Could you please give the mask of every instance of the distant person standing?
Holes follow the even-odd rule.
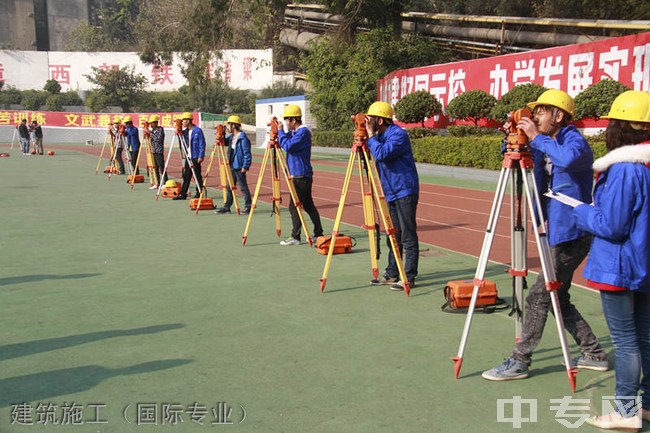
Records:
[[[151,149],[154,162],[154,170],[158,176],[159,183],[164,185],[167,180],[167,175],[164,171],[165,162],[164,159],[164,145],[165,135],[164,128],[159,125],[159,115],[154,114],[150,116],[149,120],[150,126]],[[159,185],[155,185],[150,188],[155,190]]]
[[[122,154],[124,148],[125,134],[124,127],[121,123],[121,119],[115,116],[112,127],[110,127],[109,131],[113,145],[113,155],[110,157],[115,159],[111,161],[113,163],[115,160],[118,164],[118,175],[121,175],[125,173],[125,169]]]
[[[185,159],[183,171],[183,182],[179,196],[173,198],[173,200],[183,200],[187,199],[189,187],[193,176],[192,172],[196,173],[196,193],[194,198],[199,198],[203,184],[201,170],[201,164],[204,160],[205,154],[206,143],[204,134],[201,128],[193,123],[193,115],[189,112],[184,112],[181,117],[183,129],[182,133],[187,149],[189,159],[192,165],[188,162],[188,158]]]
[[[231,115],[226,122],[228,126],[230,134],[226,139],[228,151],[229,164],[231,168],[234,185],[238,185],[244,196],[244,208],[240,213],[249,215],[252,202],[250,192],[247,183],[246,173],[249,171],[252,160],[251,145],[250,141],[245,132],[241,130],[241,120],[239,116],[235,115]],[[230,213],[230,209],[233,202],[233,193],[228,187],[226,200],[223,207],[216,210],[215,213],[220,214]]]
[[[138,162],[138,156],[141,143],[139,137],[139,131],[137,127],[133,123],[131,115],[126,115],[123,120],[125,124],[125,129],[127,145],[127,149],[129,153],[131,168],[132,166],[133,174],[135,175],[139,173],[138,167],[136,165]]]
[[[29,150],[29,130],[27,126],[27,120],[22,118],[21,124],[17,127],[18,131],[23,155],[30,155]]]
[[[42,127],[38,124],[36,120],[34,120],[31,127],[33,136],[34,147],[37,154],[43,155],[43,134]]]
[[[298,199],[309,216],[314,226],[314,239],[323,235],[323,229],[319,214],[312,197],[313,171],[310,160],[311,156],[312,139],[311,132],[302,122],[302,111],[298,105],[287,105],[284,110],[283,117],[289,131],[285,132],[283,128],[278,130],[279,145],[286,152],[288,169],[294,185]],[[289,206],[292,223],[292,230],[291,237],[279,243],[284,246],[299,245],[301,234],[301,221],[292,196]]]

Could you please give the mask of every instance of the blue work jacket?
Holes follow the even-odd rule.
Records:
[[[541,195],[550,188],[555,192],[559,192],[586,203],[591,203],[591,192],[593,184],[593,153],[587,141],[574,126],[570,125],[560,129],[555,138],[550,136],[539,134],[530,143],[534,164],[534,174],[545,220],[548,221],[548,239],[551,246],[583,237],[585,233],[577,227],[572,214],[574,208]],[[552,162],[551,175],[548,174],[544,155],[548,156]]]
[[[184,129],[182,133],[190,151],[190,155],[192,159],[204,158],[205,154],[206,143],[204,135],[202,129],[196,125],[193,125],[191,131],[191,135],[188,129]]]
[[[579,205],[573,210],[578,227],[595,234],[591,247],[584,273],[585,278],[595,282],[603,283],[631,290],[650,291],[650,142],[633,146],[625,146],[615,149],[596,161],[594,168],[600,172],[594,190],[594,205]]]
[[[311,156],[311,150],[312,140],[311,133],[306,126],[302,125],[294,131],[285,132],[280,128],[278,132],[278,140],[281,147],[287,154],[287,163],[289,172],[292,177],[313,177],[313,170],[310,162]]]
[[[134,126],[130,126],[125,128],[126,137],[127,143],[127,148],[129,151],[136,152],[139,150],[140,144],[139,133],[138,128]]]
[[[231,168],[236,170],[249,169],[252,161],[251,147],[251,143],[245,132],[241,131],[235,143],[235,149],[232,148],[232,141],[234,137],[233,133],[226,138],[226,142],[229,150],[229,161]]]
[[[400,127],[394,124],[390,124],[385,131],[367,140],[367,145],[375,161],[386,201],[391,202],[410,195],[419,194],[419,178],[416,167],[410,140],[406,132]]]

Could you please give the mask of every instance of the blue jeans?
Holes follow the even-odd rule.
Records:
[[[244,196],[244,209],[250,209],[252,201],[249,189],[247,184],[247,180],[246,173],[241,171],[241,169],[231,169],[234,185],[238,185]],[[232,206],[233,202],[233,197],[232,192],[230,188],[226,188],[227,193],[226,200],[224,207],[228,209]]]
[[[615,348],[615,366],[616,386],[615,393],[618,401],[625,405],[630,404],[631,399],[618,399],[618,397],[637,396],[638,392],[642,391],[642,405],[644,409],[650,410],[650,293],[634,291],[600,291],[604,315],[609,329],[612,342]]]
[[[30,144],[29,139],[27,138],[20,137],[21,149],[23,154],[29,153],[30,149],[29,150]]]
[[[409,282],[413,282],[418,273],[419,249],[419,242],[417,232],[416,213],[418,202],[418,194],[413,194],[387,203],[393,226],[397,231],[395,235],[399,250],[404,259],[405,274]],[[384,273],[390,277],[397,278],[399,274],[396,261],[393,253],[389,237],[387,235],[388,252],[388,265]]]

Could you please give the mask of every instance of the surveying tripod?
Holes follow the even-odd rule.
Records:
[[[114,145],[114,151],[112,155],[110,166],[113,167],[115,166],[117,160],[118,154],[122,157],[121,153],[126,149],[125,136],[126,136],[124,124],[120,124],[117,129],[115,134],[111,129],[111,134],[114,139],[113,143]],[[128,175],[133,175],[131,161],[128,149],[125,153],[127,158],[126,164],[123,163],[127,168]],[[113,173],[112,167],[109,172],[108,181],[110,181]]]
[[[324,291],[337,237],[339,236],[339,229],[352,174],[356,162],[358,169],[364,216],[364,223],[362,227],[368,231],[372,272],[374,279],[378,278],[379,273],[377,259],[377,252],[378,244],[375,235],[376,224],[375,213],[377,206],[386,233],[390,240],[391,247],[398,269],[400,278],[404,285],[404,291],[408,297],[410,293],[410,286],[406,276],[395,234],[397,230],[393,227],[388,208],[376,169],[374,160],[369,156],[369,150],[366,145],[367,135],[365,113],[358,113],[352,117],[355,123],[354,139],[345,176],[340,200],[333,228],[331,240],[320,286],[322,292]],[[364,169],[366,175],[364,180]]]
[[[170,147],[161,180],[165,178],[175,141],[178,140],[179,147],[181,156],[181,160],[187,163],[191,171],[197,190],[201,191],[201,186],[196,175],[188,144],[186,142],[182,132],[182,119],[174,119],[175,127],[175,134],[170,145]],[[157,201],[164,186],[161,181],[156,194],[156,199]]]
[[[510,124],[505,153],[494,199],[474,279],[474,286],[458,352],[452,359],[455,365],[455,377],[459,375],[479,289],[485,282],[484,278],[489,254],[496,231],[497,224],[507,185],[509,178],[512,182],[511,213],[512,228],[511,235],[511,268],[509,272],[514,279],[515,294],[514,299],[515,309],[518,313],[516,329],[516,339],[520,339],[523,315],[519,309],[523,304],[523,278],[527,275],[526,262],[526,210],[521,208],[522,184],[529,210],[546,288],[550,296],[568,378],[573,392],[576,388],[576,375],[579,371],[572,366],[557,290],[561,287],[561,283],[557,281],[553,262],[544,224],[541,203],[533,173],[533,161],[527,137],[523,131],[517,129],[516,125],[522,117],[531,117],[530,111],[525,107],[512,113],[509,119]]]
[[[108,141],[110,144],[110,153],[112,156],[113,152],[113,139],[111,133],[109,128],[109,130],[105,136],[101,150],[96,168],[96,175],[98,174],[99,168],[102,161],[103,156],[106,145]],[[112,164],[109,168],[112,171],[114,167]]]
[[[284,155],[278,141],[278,133],[279,123],[275,116],[267,126],[270,126],[268,145],[264,155],[250,210],[250,212],[242,239],[242,245],[245,246],[247,239],[257,201],[263,180],[267,163],[270,162],[272,171],[272,203],[276,224],[276,233],[279,238],[281,235],[281,229],[280,206],[281,201],[280,182],[278,164],[279,162],[291,196],[293,201],[303,229],[309,245],[311,247],[313,243],[310,233],[304,219],[302,212],[302,205],[298,197],[292,178],[289,173]],[[269,162],[269,155],[271,158]]]
[[[145,147],[147,158],[147,170],[150,184],[153,190],[154,185],[157,187],[159,183],[157,170],[156,172],[154,159],[152,151],[150,130],[149,129],[150,125],[148,121],[143,122],[143,144]],[[139,160],[139,153],[138,158]]]
[[[237,189],[233,179],[228,158],[226,153],[225,130],[225,125],[217,125],[215,128],[216,132],[215,137],[215,143],[210,156],[210,160],[203,178],[203,185],[196,209],[197,216],[201,205],[200,204],[207,190],[207,182],[213,162],[215,154],[218,152],[219,164],[220,183],[223,193],[223,199],[225,204],[227,197],[227,187],[230,186],[230,190],[233,196],[233,202],[239,216],[240,213],[240,208],[236,197],[235,190]]]

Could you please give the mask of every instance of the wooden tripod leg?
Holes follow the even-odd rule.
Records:
[[[167,157],[163,171],[157,191],[156,196],[156,201],[158,200],[161,193],[163,186],[164,188],[163,181],[167,175],[167,171],[171,157],[172,152],[174,145],[174,141],[175,137],[174,137],[171,142]],[[164,145],[163,147],[163,152],[164,150]]]
[[[375,166],[374,160],[370,159],[367,148],[363,152],[371,188],[378,206],[381,219],[387,235],[389,238],[392,250],[398,270],[400,278],[404,286],[404,290],[407,296],[410,296],[410,285],[405,273],[404,266],[395,235],[396,231],[393,225],[387,205]]]
[[[241,212],[236,193],[237,188],[232,175],[232,171],[223,147],[221,147],[219,151],[219,156],[223,169],[224,175],[233,198],[233,203],[239,216]],[[224,184],[224,204],[227,199],[226,191],[226,187]]]
[[[367,231],[369,239],[369,251],[371,262],[371,270],[374,280],[379,277],[377,254],[377,241],[375,235],[376,226],[375,211],[375,203],[373,199],[372,186],[370,180],[368,171],[366,169],[366,181],[364,181],[362,162],[359,156],[358,161],[359,178],[363,202],[364,220],[364,224],[363,228]]]
[[[201,188],[198,201],[196,205],[195,214],[197,216],[201,208],[200,206],[204,196],[206,195],[207,189],[207,183],[210,173],[214,158],[215,153],[217,146],[215,145],[211,153],[210,160],[206,169],[206,171],[203,177],[203,184]]]
[[[249,215],[247,221],[244,233],[242,237],[242,246],[246,246],[246,243],[254,212],[256,208],[256,205],[263,180],[265,171],[271,149],[272,148],[268,147],[265,152],[260,168],[260,172],[258,178],[254,194]]]
[[[289,190],[290,194],[295,206],[304,232],[310,247],[314,244],[309,230],[304,218],[302,204],[297,194],[297,192],[293,183],[293,178],[289,175],[288,169],[283,153],[280,151],[278,151],[278,161],[280,162],[280,166]]]
[[[344,207],[354,166],[355,157],[358,155],[354,150],[350,154],[343,185],[333,229],[325,265],[322,276],[320,280],[320,288],[323,293],[327,282],[328,273],[331,263],[337,236],[338,236]]]
[[[102,159],[104,151],[106,146],[108,135],[109,134],[106,134],[100,153],[98,161],[96,168],[96,174],[97,176],[98,172]]]

